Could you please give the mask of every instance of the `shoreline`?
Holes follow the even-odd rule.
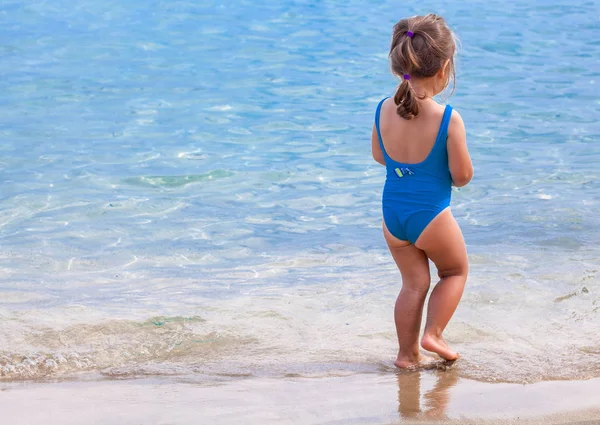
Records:
[[[600,378],[583,381],[547,381],[529,384],[486,383],[460,378],[454,373],[435,371],[409,373],[359,374],[333,377],[295,378],[225,378],[222,382],[209,382],[196,376],[160,377],[114,380],[103,379],[45,382],[0,382],[0,410],[4,419],[12,425],[39,424],[78,424],[84,422],[88,424],[196,424],[200,423],[221,424],[241,423],[254,424],[404,424],[429,422],[455,424],[586,424],[600,424]]]

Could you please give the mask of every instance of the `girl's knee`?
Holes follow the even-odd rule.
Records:
[[[441,279],[454,276],[458,276],[466,278],[468,273],[468,262],[463,264],[456,264],[455,266],[443,269],[438,269],[438,277]]]
[[[402,277],[402,289],[423,293],[427,293],[429,291],[431,280],[430,275],[412,275],[408,276],[404,275]]]
[[[424,299],[429,291],[430,286],[429,282],[428,284],[418,285],[406,285],[403,283],[401,290],[401,292],[408,293],[412,293],[416,295],[420,296]]]

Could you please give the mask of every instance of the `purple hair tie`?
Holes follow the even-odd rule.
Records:
[[[404,74],[403,76],[404,80],[410,80],[411,78],[409,74]]]
[[[414,34],[412,31],[407,31],[406,33],[407,37],[412,38],[413,38]]]

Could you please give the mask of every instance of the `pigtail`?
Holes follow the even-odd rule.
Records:
[[[418,116],[419,111],[418,98],[409,81],[411,72],[420,69],[420,64],[417,55],[412,45],[412,38],[415,32],[407,31],[403,38],[391,52],[392,62],[397,64],[404,71],[403,80],[398,89],[394,97],[395,104],[397,105],[397,113],[403,118],[410,120]]]
[[[402,118],[410,120],[417,116],[419,113],[418,97],[411,86],[408,79],[405,79],[400,85],[394,97],[394,101],[397,106],[397,112]]]

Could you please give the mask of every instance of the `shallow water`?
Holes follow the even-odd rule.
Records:
[[[457,366],[461,376],[487,381],[523,382],[600,377],[600,282],[600,182],[600,122],[600,34],[597,3],[468,1],[452,6],[434,0],[406,10],[387,0],[372,6],[353,0],[336,5],[313,1],[254,2],[237,0],[225,6],[218,2],[78,2],[76,6],[61,0],[50,3],[4,2],[0,7],[1,90],[0,143],[0,354],[0,379],[55,377],[81,371],[100,371],[109,376],[195,374],[210,380],[225,376],[321,376],[391,370],[396,347],[391,310],[401,283],[381,234],[380,195],[385,171],[370,158],[370,134],[376,103],[395,88],[386,59],[391,26],[400,17],[434,10],[445,16],[462,41],[456,91],[450,101],[466,121],[476,176],[470,186],[453,193],[453,207],[470,249],[471,273],[465,296],[447,332],[447,340],[464,356]]]
[[[237,379],[207,385],[204,379],[163,377],[110,380],[92,380],[45,383],[0,382],[0,409],[13,425],[24,425],[40,423],[51,425],[79,425],[83,416],[87,424],[171,423],[181,425],[204,423],[229,425],[238,422],[243,415],[243,424],[260,425],[322,424],[327,425],[417,425],[421,424],[456,425],[597,425],[600,414],[597,401],[600,380],[542,382],[530,385],[508,384],[489,384],[458,378],[449,372],[424,372],[420,373],[376,375],[372,374],[350,375],[316,379],[298,377]]]

